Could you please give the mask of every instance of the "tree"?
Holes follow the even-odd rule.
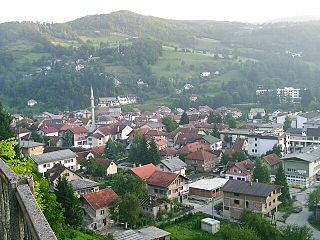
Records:
[[[304,226],[292,225],[287,225],[283,230],[283,239],[298,240],[312,240],[314,239],[313,236],[311,229],[305,225]]]
[[[280,164],[275,177],[275,183],[273,184],[277,185],[282,186],[282,188],[281,190],[282,194],[280,195],[279,200],[284,204],[285,204],[291,199],[289,191],[289,188],[285,174],[282,164]]]
[[[102,177],[106,175],[106,171],[104,167],[97,163],[95,159],[91,157],[87,158],[89,159],[84,159],[80,160],[80,164],[84,167],[82,169],[83,173],[94,176],[95,177]]]
[[[225,117],[224,122],[228,124],[230,128],[236,128],[237,123],[236,122],[236,121],[230,113],[228,113]]]
[[[74,145],[73,132],[72,134],[71,129],[70,131],[69,129],[65,131],[65,133],[63,141],[63,146],[66,147],[72,147]]]
[[[141,134],[138,132],[137,132],[130,146],[129,154],[128,158],[130,162],[137,164],[141,164],[142,163],[141,156],[141,148],[142,134]]]
[[[211,111],[210,114],[209,114],[207,122],[211,124],[214,123],[221,123],[223,122],[222,118],[220,114],[213,114]]]
[[[139,201],[138,197],[134,194],[130,193],[126,193],[122,199],[119,205],[119,220],[127,223],[132,227],[134,227],[136,224],[138,220],[140,211],[139,208]]]
[[[282,152],[281,147],[280,145],[275,144],[272,149],[272,150],[266,152],[266,155],[273,154],[275,154],[280,157],[282,156]]]
[[[14,137],[14,135],[12,131],[10,126],[12,119],[11,115],[5,111],[4,107],[3,106],[0,101],[0,140],[5,140]]]
[[[221,158],[221,162],[223,165],[227,165],[227,164],[229,160],[228,156],[224,153],[223,153]]]
[[[155,165],[159,164],[161,159],[161,157],[157,146],[153,137],[150,142],[149,147],[150,162],[154,164]]]
[[[310,194],[308,200],[308,205],[309,209],[313,211],[315,210],[317,205],[320,201],[320,188],[318,187],[311,193]]]
[[[115,159],[116,149],[115,145],[111,138],[110,137],[106,144],[104,152],[105,157],[109,159]]]
[[[288,131],[286,130],[292,127],[291,126],[292,121],[289,116],[286,116],[285,121],[283,127],[284,131]]]
[[[139,158],[142,164],[146,164],[151,162],[150,160],[151,158],[150,153],[148,148],[148,144],[146,138],[146,136],[144,135],[142,135],[141,141],[139,145],[140,145],[140,151],[139,149],[140,154]]]
[[[305,108],[309,106],[313,99],[313,97],[311,91],[309,89],[301,91],[301,106]]]
[[[59,178],[58,181],[56,188],[55,193],[57,197],[57,200],[61,205],[64,210],[64,216],[67,224],[68,224],[73,227],[79,227],[82,225],[83,217],[83,213],[82,208],[81,208],[79,199],[74,195],[73,189],[71,185],[66,179],[65,177],[61,178],[63,179]]]
[[[210,135],[211,135],[217,138],[220,138],[220,134],[217,128],[215,126],[210,133]]]
[[[184,111],[182,115],[181,114],[181,118],[179,124],[182,125],[189,124],[189,118],[186,112]]]
[[[172,116],[165,116],[164,118],[163,116],[162,123],[165,125],[167,132],[171,132],[177,128],[178,127],[178,123],[174,120]]]
[[[244,151],[240,150],[235,150],[235,151],[232,155],[232,161],[237,162],[238,162],[248,159],[248,157],[245,153]]]
[[[266,165],[262,162],[261,158],[257,158],[255,163],[256,165],[253,171],[253,180],[258,179],[259,182],[264,183],[271,183],[270,172]]]

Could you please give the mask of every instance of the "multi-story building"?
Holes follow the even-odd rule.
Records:
[[[288,97],[290,98],[292,102],[301,102],[301,89],[299,88],[287,87],[283,87],[285,88],[277,88],[276,93],[277,91],[277,94],[280,99],[280,100],[285,99]]]
[[[268,184],[256,182],[233,180],[229,180],[222,188],[224,198],[223,201],[223,216],[227,218],[236,219],[240,219],[242,212],[247,209],[253,212],[267,216],[274,217],[275,212],[277,212],[277,207],[282,203],[277,199],[281,194],[281,187],[277,185]]]
[[[291,153],[282,158],[283,165],[284,169],[287,179],[289,185],[295,184],[300,186],[307,187],[313,184],[316,180],[316,176],[320,168],[320,146],[310,146],[301,149],[300,152]]]

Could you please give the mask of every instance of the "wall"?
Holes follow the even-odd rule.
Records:
[[[20,239],[29,240],[57,240],[51,228],[37,204],[32,192],[33,192],[33,181],[31,175],[20,176],[16,175],[0,158],[0,240],[16,240]]]

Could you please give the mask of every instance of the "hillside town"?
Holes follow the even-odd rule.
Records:
[[[319,178],[320,156],[320,112],[284,112],[280,110],[270,113],[261,108],[251,108],[248,113],[237,108],[222,107],[214,109],[208,106],[185,109],[171,109],[167,106],[161,105],[152,112],[144,111],[134,108],[130,111],[123,111],[121,105],[136,102],[137,97],[110,97],[100,98],[97,104],[91,87],[91,108],[77,111],[55,113],[43,112],[32,117],[14,114],[10,125],[20,149],[21,158],[31,159],[37,171],[50,182],[50,191],[55,192],[59,190],[63,180],[72,187],[74,195],[79,200],[83,215],[81,220],[83,228],[118,239],[170,239],[170,232],[160,228],[161,223],[173,221],[189,214],[204,214],[201,224],[201,230],[214,234],[219,231],[221,221],[239,222],[247,209],[262,216],[272,223],[285,226],[289,223],[298,225],[307,224],[296,217],[291,219],[292,215],[307,214],[305,196],[313,190]],[[319,236],[320,232],[313,228],[313,236]],[[314,208],[314,213],[318,222],[318,208]],[[129,216],[121,215],[121,211],[129,211]]]

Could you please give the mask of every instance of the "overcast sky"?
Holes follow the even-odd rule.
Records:
[[[128,10],[146,15],[151,15],[165,18],[178,19],[195,19],[218,20],[252,22],[261,22],[281,18],[300,16],[320,16],[320,0],[1,0],[0,11],[0,22],[17,21],[24,21],[28,20],[44,22],[65,22],[87,15],[107,13],[120,10]]]

